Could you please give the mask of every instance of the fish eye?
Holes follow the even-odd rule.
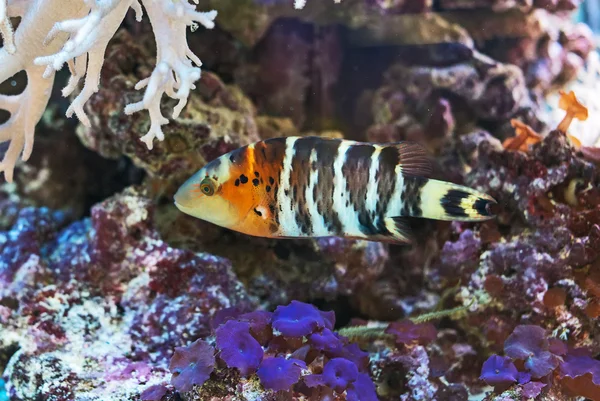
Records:
[[[207,177],[201,182],[200,186],[200,190],[204,195],[208,196],[212,196],[215,192],[215,188],[214,184],[211,179]]]

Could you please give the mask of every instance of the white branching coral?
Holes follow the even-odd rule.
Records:
[[[196,11],[197,0],[191,4],[185,0],[0,0],[0,32],[6,44],[0,50],[0,84],[24,69],[29,80],[24,93],[15,96],[0,95],[0,108],[10,112],[10,118],[0,126],[0,142],[11,141],[0,165],[0,172],[4,172],[7,181],[12,182],[14,166],[22,152],[22,160],[27,160],[32,153],[35,126],[44,112],[52,89],[55,72],[67,65],[71,74],[70,80],[61,93],[66,97],[74,92],[83,77],[83,88],[67,110],[67,116],[76,115],[83,125],[90,126],[90,122],[84,111],[84,105],[99,88],[101,71],[107,46],[130,8],[134,9],[138,22],[142,19],[144,7],[152,25],[157,45],[157,60],[155,69],[150,76],[137,84],[136,89],[146,88],[141,101],[127,106],[124,112],[128,114],[148,109],[150,120],[150,130],[142,139],[150,150],[154,139],[164,140],[161,126],[169,122],[162,114],[160,108],[163,93],[179,101],[173,111],[173,118],[177,117],[185,106],[190,92],[201,75],[201,61],[189,49],[186,39],[186,27],[194,29],[201,25],[209,29],[213,28],[217,11],[202,12]],[[21,17],[21,23],[14,33],[10,22],[10,17]]]
[[[161,140],[165,139],[160,127],[169,121],[161,115],[160,100],[165,92],[169,97],[180,100],[173,110],[173,118],[177,118],[186,104],[190,90],[195,88],[194,84],[200,77],[200,67],[202,63],[189,48],[186,41],[181,39],[185,34],[186,26],[195,26],[196,22],[209,29],[214,27],[213,19],[217,16],[217,11],[205,12],[196,12],[194,6],[184,2],[162,2],[155,0],[156,7],[147,7],[147,11],[155,32],[170,32],[170,35],[156,35],[157,51],[157,64],[151,76],[141,81],[136,85],[136,89],[147,88],[144,97],[140,102],[128,105],[125,109],[126,115],[145,109],[149,111],[151,124],[149,132],[142,139],[151,150],[154,138]]]
[[[302,9],[304,8],[306,4],[306,0],[294,0],[294,8],[297,9]],[[339,3],[342,1],[340,0],[334,0],[335,3]]]

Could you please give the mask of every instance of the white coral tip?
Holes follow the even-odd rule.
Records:
[[[139,102],[135,103],[126,105],[124,111],[126,115],[130,115],[132,114],[140,111],[143,110],[143,102]]]
[[[153,141],[155,138],[162,142],[164,139],[164,135],[161,130],[159,125],[158,129],[157,127],[151,128],[151,130],[145,135],[140,138],[141,141],[145,143],[149,151],[153,149]]]
[[[73,116],[74,113],[76,116],[85,127],[89,128],[91,127],[91,123],[87,115],[80,104],[75,104],[75,100],[69,107],[66,112],[66,116],[69,118]]]
[[[32,153],[34,141],[33,135],[27,135],[25,139],[24,149],[23,150],[22,155],[22,159],[24,162],[29,160],[30,157]]]

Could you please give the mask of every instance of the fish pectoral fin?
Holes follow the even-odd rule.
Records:
[[[431,160],[426,150],[420,144],[413,142],[400,142],[390,145],[396,147],[399,153],[399,159],[398,166],[401,170],[402,174],[412,176],[430,177],[433,171]]]
[[[390,239],[387,242],[399,244],[413,244],[414,238],[407,219],[403,217],[389,217],[384,219],[385,225],[387,229],[393,235],[386,237]]]

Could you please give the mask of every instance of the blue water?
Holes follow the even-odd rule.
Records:
[[[0,381],[0,401],[8,401],[9,399],[6,393],[4,382],[1,378]]]

